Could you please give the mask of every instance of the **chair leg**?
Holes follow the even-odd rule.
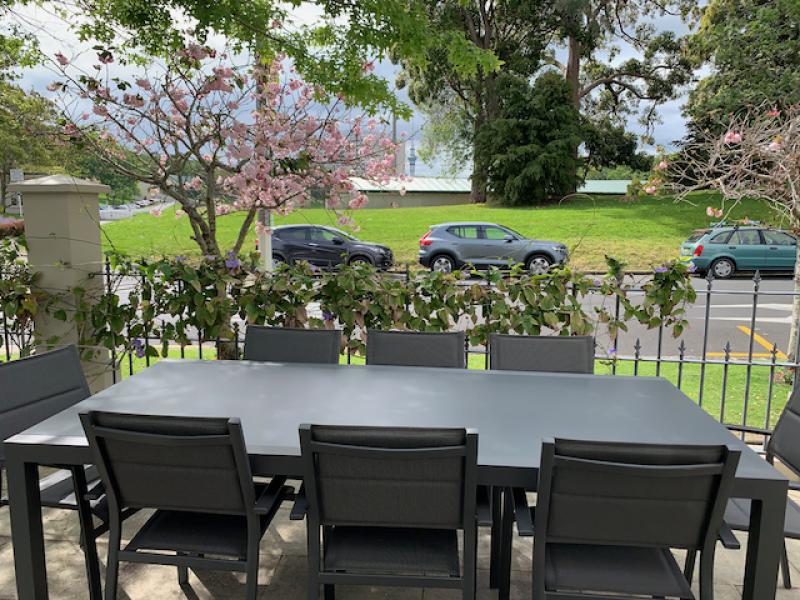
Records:
[[[117,595],[119,564],[119,556],[120,538],[119,531],[115,532],[111,530],[109,538],[109,545],[106,569],[106,580],[104,596],[105,600],[116,600]]]
[[[177,567],[178,578],[178,582],[180,586],[188,585],[188,567],[182,566]],[[178,556],[189,556],[186,553],[178,552]]]
[[[785,589],[791,589],[792,587],[790,571],[788,558],[786,544],[784,539],[781,555],[781,562],[780,564],[783,581],[783,585]]]
[[[697,550],[691,550],[687,551],[685,564],[684,571],[684,575],[688,583],[691,585],[693,578],[696,561],[697,554]]]
[[[259,549],[260,535],[256,532],[249,532],[247,565],[246,570],[246,600],[257,600],[258,592],[259,553]]]
[[[80,546],[84,554],[87,579],[90,600],[98,600],[102,597],[100,568],[94,531],[94,523],[89,502],[86,498],[87,488],[85,473],[82,466],[76,466],[71,469],[74,495],[76,499],[76,504],[80,526]]]
[[[335,600],[335,586],[332,584],[326,584],[323,586],[324,594],[324,600]]]

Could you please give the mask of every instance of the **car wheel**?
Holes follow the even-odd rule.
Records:
[[[448,255],[441,254],[434,257],[431,261],[431,270],[435,272],[446,273],[450,273],[455,270],[456,267],[454,259]]]
[[[542,275],[547,273],[550,269],[553,263],[553,261],[548,257],[541,254],[530,256],[526,263],[526,268],[532,275]]]
[[[714,260],[710,267],[710,269],[715,279],[727,279],[733,276],[737,270],[735,264],[731,259],[725,258],[720,258],[715,260]]]
[[[352,266],[361,264],[372,265],[372,261],[368,258],[364,256],[356,256],[350,259],[349,264]]]
[[[285,264],[287,263],[286,259],[282,256],[277,254],[273,254],[272,256],[272,260],[274,264]]]

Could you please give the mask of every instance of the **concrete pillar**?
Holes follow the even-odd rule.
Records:
[[[86,298],[90,301],[102,294],[104,280],[102,276],[103,264],[99,215],[99,194],[110,191],[109,186],[64,175],[52,175],[12,184],[8,190],[22,194],[29,264],[34,272],[38,272],[37,289],[65,296],[52,311],[63,309],[67,316],[66,322],[45,314],[38,315],[34,322],[36,337],[40,345],[47,345],[49,339],[57,339],[55,346],[79,343],[79,334],[75,325],[73,296],[68,291],[78,286],[86,290]],[[93,393],[113,383],[109,351],[85,345],[80,346],[84,371]]]

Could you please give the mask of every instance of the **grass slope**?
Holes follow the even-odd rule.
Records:
[[[604,267],[603,255],[608,254],[627,260],[631,269],[644,269],[676,257],[679,245],[693,229],[709,225],[705,210],[708,205],[719,206],[719,199],[709,194],[697,194],[694,204],[673,202],[670,198],[645,198],[636,202],[622,202],[619,198],[603,196],[572,199],[560,205],[526,208],[505,208],[483,205],[466,205],[418,208],[368,209],[355,212],[354,217],[361,229],[358,235],[362,239],[385,244],[392,248],[398,262],[416,262],[418,241],[431,224],[459,220],[489,221],[506,225],[530,237],[564,242],[571,248],[573,266],[583,269],[600,269]],[[196,255],[200,252],[190,237],[190,228],[186,218],[174,219],[174,211],[168,210],[159,219],[143,213],[130,219],[104,225],[105,245],[134,256]],[[276,219],[277,224],[302,223],[335,224],[335,215],[322,209],[306,209]],[[775,222],[775,218],[763,202],[750,201],[741,203],[730,218],[748,218]],[[220,217],[218,238],[223,248],[232,246],[242,219],[241,214]],[[254,234],[250,233],[245,249],[254,248]]]

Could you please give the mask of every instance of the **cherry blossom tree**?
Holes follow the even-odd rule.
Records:
[[[723,218],[735,204],[746,198],[762,198],[777,212],[783,215],[796,236],[800,231],[800,106],[793,106],[783,111],[761,106],[732,116],[725,132],[718,134],[708,131],[698,133],[695,139],[684,147],[679,158],[663,168],[668,186],[679,200],[691,200],[690,195],[694,191],[712,189],[718,190],[722,197],[722,207],[707,207],[708,216]],[[798,329],[800,325],[800,245],[796,245],[797,260],[794,275],[794,297],[788,354],[795,356],[798,345]]]
[[[190,44],[163,65],[150,65],[147,74],[131,81],[113,76],[114,57],[109,51],[99,51],[94,68],[81,70],[62,54],[54,56],[61,77],[49,87],[57,93],[67,120],[64,133],[92,150],[114,170],[156,187],[177,203],[176,218],[188,217],[193,237],[203,255],[215,257],[239,253],[260,209],[285,214],[315,201],[337,212],[339,225],[353,225],[348,210],[360,208],[368,201],[365,195],[357,193],[350,181],[353,175],[384,183],[393,174],[395,145],[384,133],[384,122],[356,112],[342,97],[332,96],[318,86],[308,85],[280,57],[267,64],[235,66],[228,55],[198,44]],[[245,215],[232,248],[221,248],[217,236],[220,217],[237,211]]]

